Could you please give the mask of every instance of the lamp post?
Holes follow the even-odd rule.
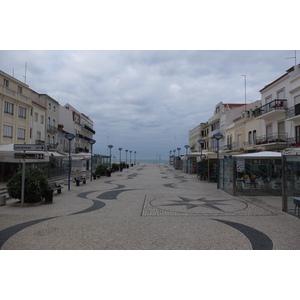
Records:
[[[122,148],[118,148],[118,149],[120,152],[120,156],[119,169],[121,172],[121,154]]]
[[[169,156],[169,165],[172,165],[171,161],[172,151],[170,149]]]
[[[126,168],[127,166],[127,156],[128,150],[125,150],[126,154]]]
[[[131,165],[131,155],[132,151],[130,149],[129,153],[130,151],[130,167]]]
[[[136,153],[138,152],[134,151],[134,164],[136,164]]]
[[[219,152],[219,140],[223,138],[223,135],[221,133],[217,133],[213,135],[213,138],[217,140],[217,189],[219,189],[220,184],[219,180],[220,174],[220,169]]]
[[[202,157],[203,143],[204,145],[205,141],[204,139],[199,139],[198,142],[200,146],[200,179],[202,182],[203,176],[203,170]]]
[[[75,137],[75,135],[70,133],[69,133],[65,135],[65,137],[69,142],[69,161],[68,176],[68,192],[70,189],[70,184],[71,168],[71,142]]]
[[[113,145],[108,145],[108,147],[110,150],[110,168],[109,166],[110,170],[110,172],[112,168],[111,161],[111,150],[113,147]]]
[[[188,152],[187,154],[188,148],[191,146],[188,145],[183,146],[186,148],[186,173],[188,173],[188,160],[189,162],[188,157]]]
[[[90,169],[91,167],[90,176],[90,181],[92,181],[92,176],[93,178],[92,174],[93,166],[93,160],[92,162],[93,158],[93,144],[97,143],[96,142],[94,139],[90,139],[89,142],[91,146],[91,158]]]
[[[174,149],[173,152],[174,152],[173,163],[174,168],[176,169],[176,149]]]

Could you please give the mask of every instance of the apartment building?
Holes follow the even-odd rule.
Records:
[[[45,100],[41,99],[40,94],[30,89],[30,90],[29,94],[32,101],[33,110],[32,131],[32,142],[33,144],[42,145],[46,145],[46,105]]]
[[[0,127],[0,145],[30,143],[32,142],[32,117],[33,109],[32,102],[29,95],[30,91],[28,85],[1,71],[0,72],[0,120],[1,118]]]
[[[77,153],[82,152],[89,152],[90,146],[89,140],[93,139],[95,132],[93,129],[93,121],[89,117],[75,109],[73,106],[68,103],[63,106],[62,111],[65,109],[71,112],[72,116],[72,124],[73,130],[70,129],[70,119],[60,119],[60,128],[67,130],[67,132],[75,134],[75,137],[72,144],[72,151]],[[66,123],[68,127],[64,128]]]
[[[260,90],[262,105],[254,111],[256,119],[262,120],[262,124],[261,133],[255,138],[255,145],[262,150],[281,150],[290,147],[300,146],[300,69],[300,65],[296,65],[286,71],[286,73]]]

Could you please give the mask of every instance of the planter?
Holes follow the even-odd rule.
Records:
[[[2,196],[0,196],[0,206],[5,206],[6,204],[6,196],[4,195]]]

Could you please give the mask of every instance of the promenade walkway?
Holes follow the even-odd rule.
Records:
[[[0,246],[1,250],[22,249],[125,249],[149,250],[178,249],[192,250],[209,249],[236,249],[255,250],[300,249],[300,219],[281,211],[281,197],[234,197],[217,188],[215,183],[200,182],[195,175],[186,174],[166,164],[158,165],[146,165],[140,164],[120,172],[113,173],[111,177],[102,177],[93,181],[87,180],[87,184],[78,186],[73,183],[69,192],[66,185],[61,194],[53,193],[53,204],[26,205],[22,208],[15,199],[8,200],[6,206],[0,206]]]

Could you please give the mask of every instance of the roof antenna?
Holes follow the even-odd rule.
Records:
[[[27,60],[25,63],[25,75],[23,75],[24,79],[24,83],[26,84],[26,80],[27,66]]]
[[[293,59],[294,57],[295,61],[295,66],[296,64],[296,50],[293,52],[295,52],[295,56],[286,58],[287,59]]]

